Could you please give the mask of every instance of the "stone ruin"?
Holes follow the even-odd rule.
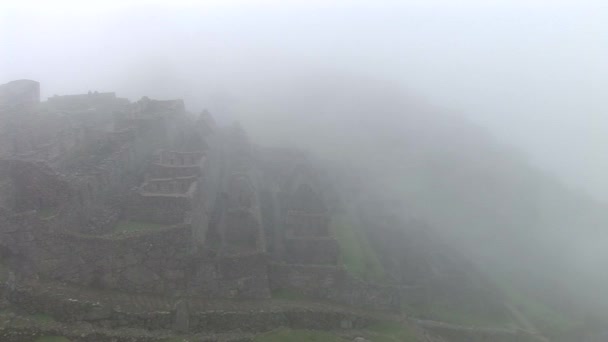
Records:
[[[134,103],[110,93],[91,92],[80,95],[55,96],[41,103],[39,83],[22,79],[0,86],[0,261],[11,270],[11,284],[3,288],[13,302],[31,310],[52,311],[71,320],[85,319],[58,309],[68,307],[71,313],[85,310],[63,297],[48,303],[38,297],[36,289],[61,293],[66,286],[80,294],[90,290],[110,291],[116,295],[151,296],[177,304],[177,315],[187,322],[167,323],[184,331],[197,320],[183,300],[255,300],[270,301],[275,293],[288,292],[325,302],[397,313],[412,294],[400,279],[389,285],[368,282],[353,276],[342,266],[340,246],[329,230],[332,211],[318,171],[304,155],[294,151],[263,149],[252,144],[240,126],[218,127],[207,110],[197,117],[187,112],[182,100],[157,101],[146,97]],[[117,310],[102,315],[106,325],[117,317]]]
[[[39,85],[32,81],[17,81],[2,86],[1,100],[7,116],[20,127],[19,131],[3,131],[0,145],[19,144],[16,148],[4,151],[0,160],[0,199],[3,224],[0,230],[0,246],[5,251],[7,263],[19,266],[21,281],[58,281],[88,287],[167,296],[184,295],[208,298],[271,298],[273,291],[285,289],[344,302],[366,305],[364,300],[345,299],[331,292],[374,291],[374,286],[351,280],[339,263],[339,246],[328,230],[330,214],[326,208],[312,169],[304,159],[284,163],[285,176],[267,185],[258,160],[263,151],[251,144],[240,126],[217,127],[207,111],[197,118],[187,113],[182,100],[158,101],[145,97],[134,103],[110,93],[91,92],[80,95],[54,96],[42,103],[39,99]],[[397,308],[396,295],[388,293],[387,297],[378,307]],[[265,227],[264,222],[274,221],[272,227]]]

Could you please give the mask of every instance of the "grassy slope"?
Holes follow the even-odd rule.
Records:
[[[418,341],[415,335],[404,326],[400,324],[393,322],[381,322],[371,326],[369,330],[377,334],[379,334],[369,338],[374,342],[387,342],[391,341],[408,342],[414,342]]]
[[[47,325],[53,323],[57,322],[56,321],[52,316],[45,313],[35,313],[30,316],[30,318],[37,322],[38,324],[43,325]]]
[[[406,204],[408,215],[429,220],[432,225],[445,230],[454,241],[483,256],[490,255],[489,263],[500,258],[518,268],[545,268],[544,260],[561,260],[569,258],[536,258],[540,249],[562,257],[568,250],[576,250],[576,238],[560,247],[558,233],[587,230],[588,234],[601,234],[601,229],[588,230],[596,225],[588,222],[606,222],[606,220],[589,220],[590,207],[577,199],[578,195],[566,189],[550,176],[535,168],[526,156],[494,138],[484,129],[449,111],[431,105],[395,85],[379,82],[355,75],[328,72],[319,74],[332,82],[312,82],[320,76],[296,75],[290,80],[270,80],[256,89],[257,94],[248,93],[239,106],[244,109],[256,108],[255,115],[245,109],[240,119],[257,141],[267,145],[297,145],[330,160],[341,161],[351,169],[370,169],[370,177],[360,179],[380,183],[377,188],[389,190]],[[525,295],[519,290],[509,290],[506,301],[515,303],[525,315],[543,325],[561,325],[565,323],[563,313],[539,302],[535,295]],[[560,272],[552,275],[560,282],[585,282],[585,277],[563,277]],[[282,101],[269,101],[267,89],[280,89]],[[603,286],[589,297],[601,299]],[[562,304],[565,294],[556,293],[555,301]],[[282,129],[268,129],[269,124]],[[340,96],[322,96],[325,94],[340,94]]]
[[[490,327],[504,327],[516,325],[510,317],[502,317],[500,318],[488,315],[483,315],[479,313],[468,310],[456,308],[444,305],[440,303],[431,303],[430,307],[427,314],[431,319],[449,323],[458,324],[467,326]]]
[[[526,292],[512,285],[511,282],[503,281],[498,284],[509,304],[518,310],[521,314],[527,318],[532,325],[542,333],[550,335],[559,335],[575,331],[579,329],[582,323],[582,318],[556,310],[532,295],[528,295]]]
[[[44,336],[36,339],[34,342],[71,342],[67,338],[59,336]]]
[[[340,247],[341,255],[341,260],[348,272],[355,277],[369,281],[382,282],[386,279],[385,272],[376,253],[370,245],[363,232],[354,219],[347,215],[336,215],[332,217],[330,227],[331,233],[336,239]],[[447,308],[436,303],[430,305],[427,311],[423,312],[404,309],[411,314],[415,316],[430,316],[438,320],[457,324],[483,326],[503,326],[511,322],[502,321],[498,322],[490,317],[484,317],[452,308]]]
[[[355,220],[346,215],[336,215],[331,218],[330,229],[331,233],[336,239],[339,245],[341,254],[341,260],[348,272],[354,276],[364,280],[381,282],[385,280],[385,275],[384,270],[374,250],[372,249],[362,231]]]

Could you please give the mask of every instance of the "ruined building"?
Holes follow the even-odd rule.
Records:
[[[5,146],[0,163],[2,216],[1,247],[9,262],[19,263],[27,273],[18,275],[24,279],[40,278],[91,287],[165,295],[179,294],[215,298],[270,298],[273,290],[291,289],[348,302],[363,302],[349,298],[349,291],[376,291],[373,287],[350,280],[339,266],[339,246],[329,232],[329,214],[312,170],[303,157],[281,160],[274,171],[259,167],[261,151],[254,146],[240,127],[215,128],[208,115],[196,117],[187,113],[181,100],[160,101],[144,98],[134,103],[110,93],[91,92],[80,95],[55,96],[42,103],[39,99],[39,86],[36,82],[23,80],[4,85],[2,89],[3,113],[14,127],[3,131],[1,145]],[[390,293],[373,293],[374,297],[388,296],[370,304],[389,308],[399,306]]]
[[[357,278],[344,267],[341,247],[329,227],[336,205],[319,171],[304,154],[297,151],[261,148],[250,142],[245,132],[237,125],[218,128],[208,111],[198,115],[187,112],[182,100],[155,100],[145,97],[134,103],[109,93],[90,92],[78,95],[54,96],[41,103],[39,84],[33,81],[19,80],[0,86],[0,255],[7,272],[4,290],[9,300],[26,311],[49,312],[68,321],[83,320],[111,327],[158,327],[170,329],[177,317],[183,317],[180,330],[203,330],[203,320],[214,316],[202,306],[217,300],[253,300],[270,301],[279,293],[289,293],[323,302],[395,313],[401,311],[404,304],[421,299],[418,289],[407,275],[395,271],[384,283]],[[327,329],[356,327],[362,319],[334,314],[333,319],[320,315],[315,324],[328,324]],[[145,297],[147,318],[133,318],[128,306],[115,298]],[[404,255],[397,247],[380,260],[393,268]],[[268,329],[286,322],[265,323]],[[189,304],[174,305],[185,298]]]

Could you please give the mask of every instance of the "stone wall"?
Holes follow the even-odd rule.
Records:
[[[259,222],[253,212],[248,209],[238,208],[240,209],[231,209],[226,211],[223,220],[223,234],[222,239],[224,243],[223,247],[228,251],[245,252],[259,251],[260,241],[260,235],[261,227]]]
[[[320,237],[316,238],[286,238],[284,241],[285,248],[287,252],[285,255],[285,262],[292,264],[310,264],[337,265],[340,253],[339,246],[335,239],[326,237]]]
[[[295,265],[271,263],[270,270],[271,290],[285,290],[292,291],[312,298],[331,301],[342,304],[371,309],[395,311],[399,311],[401,305],[400,290],[395,287],[379,285],[365,282],[348,275],[344,269],[335,266]]]
[[[129,141],[107,156],[93,168],[88,168],[82,172],[70,175],[68,179],[72,188],[72,196],[69,201],[65,203],[60,215],[63,222],[63,230],[96,234],[106,233],[112,230],[121,213],[122,209],[131,189],[136,183],[137,159],[132,156],[133,141]]]
[[[218,260],[218,266],[220,297],[225,298],[271,298],[267,266],[268,265],[267,256],[261,253],[254,254],[248,254],[223,257]]]
[[[186,273],[191,257],[191,226],[182,225],[151,232],[121,236],[90,236],[71,233],[58,233],[50,231],[48,221],[39,218],[35,211],[17,215],[6,215],[0,218],[3,224],[0,228],[0,244],[8,249],[15,256],[14,261],[19,263],[21,272],[32,274],[91,287],[122,289],[127,291],[172,294],[186,283]]]
[[[55,235],[40,249],[54,249],[48,253],[57,255],[57,248],[63,243],[70,248],[66,255],[59,254],[58,259],[44,262],[41,266],[40,273],[47,274],[52,278],[93,287],[119,289],[134,292],[172,294],[183,289],[191,255],[191,227],[183,225],[152,232],[147,232],[132,236],[122,237],[100,237],[80,236],[75,234]]]
[[[187,177],[191,175],[200,175],[201,171],[201,165],[187,166],[175,166],[165,165],[154,163],[150,169],[149,176],[153,178],[168,178]]]
[[[177,224],[186,221],[188,214],[191,210],[191,200],[189,196],[171,195],[161,195],[155,194],[153,195],[134,193],[129,202],[129,207],[126,212],[126,217],[131,220],[145,222],[149,222],[168,225]]]
[[[0,214],[0,247],[6,251],[13,268],[17,268],[27,277],[39,276],[94,288],[123,290],[128,292],[173,295],[177,293],[189,293],[195,296],[214,298],[271,298],[267,267],[267,256],[261,253],[227,256],[218,256],[202,251],[193,250],[193,234],[191,225],[180,225],[163,229],[122,235],[92,236],[66,232],[54,232],[49,229],[50,221],[39,218],[35,211],[15,215],[3,210]]]
[[[156,194],[184,194],[189,192],[193,183],[197,180],[197,176],[189,176],[187,177],[183,177],[167,179],[149,179],[141,186],[141,191],[145,193]]]
[[[185,313],[188,318],[187,329],[189,333],[216,333],[239,332],[260,333],[283,327],[295,329],[330,330],[363,329],[376,322],[373,318],[346,311],[337,310],[285,308],[277,307],[272,308],[265,306],[256,308],[250,306],[246,309],[232,308],[218,308],[211,310],[198,310],[186,307]],[[176,309],[148,311],[144,312],[131,307],[109,306],[102,302],[88,301],[70,298],[51,293],[38,292],[26,287],[17,287],[14,291],[10,291],[9,300],[20,307],[24,311],[31,314],[42,313],[48,314],[60,322],[88,322],[98,327],[113,329],[129,328],[133,329],[160,330],[171,330],[174,326],[177,313]]]
[[[135,103],[135,110],[139,113],[143,115],[153,115],[158,114],[162,115],[171,114],[185,114],[185,105],[182,99],[172,100],[155,100],[144,96],[144,97]]]
[[[188,287],[188,294],[192,296],[212,298],[267,299],[271,297],[269,281],[267,269],[267,256],[263,254],[258,253],[228,256],[208,255],[203,251],[193,261],[192,275]]]
[[[329,231],[328,227],[329,223],[329,217],[325,214],[318,214],[302,212],[300,211],[290,210],[287,214],[286,218],[287,236],[304,237],[325,237],[329,236]]]
[[[160,152],[158,161],[160,165],[173,166],[195,166],[199,165],[203,157],[203,152],[190,152],[172,151],[164,150]]]
[[[267,267],[267,255],[260,253],[226,256],[218,256],[202,251],[195,252],[192,248],[193,233],[190,225],[181,225],[153,231],[121,235],[93,236],[64,232],[54,232],[50,230],[51,220],[40,219],[35,211],[14,215],[4,211],[0,218],[0,247],[6,250],[10,261],[18,262],[11,267],[18,268],[26,277],[39,276],[94,288],[123,290],[127,292],[172,295],[176,293],[189,293],[195,296],[211,298],[271,298]]]
[[[9,186],[13,190],[1,195],[3,196],[2,203],[6,204],[8,209],[20,212],[30,210],[40,210],[44,209],[57,208],[68,200],[70,196],[70,189],[67,182],[56,176],[52,170],[43,164],[11,159],[0,159],[0,181],[8,190]],[[11,193],[15,197],[7,198]]]

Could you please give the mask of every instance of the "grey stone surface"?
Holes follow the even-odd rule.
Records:
[[[179,299],[176,304],[174,311],[174,315],[173,330],[179,333],[188,333],[190,326],[190,314],[187,300],[183,299]]]

